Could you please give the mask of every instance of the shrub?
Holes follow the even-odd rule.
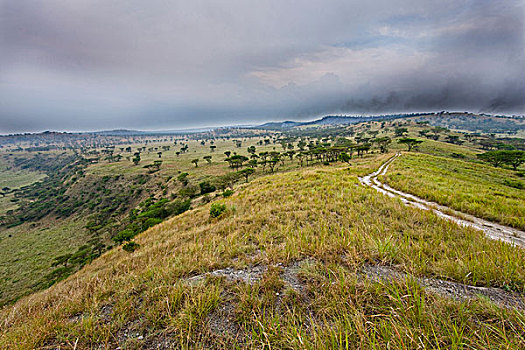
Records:
[[[170,215],[178,215],[190,209],[191,204],[191,200],[189,199],[185,199],[187,200],[177,200],[173,202],[168,205],[167,209]]]
[[[133,252],[141,246],[138,243],[131,241],[123,245],[123,250],[130,253]]]
[[[159,218],[149,218],[144,222],[143,226],[143,230],[145,230],[162,222],[163,220]]]
[[[226,209],[226,205],[224,204],[218,203],[214,203],[211,205],[210,212],[210,216],[214,218],[219,217]]]
[[[228,197],[232,195],[233,195],[234,191],[230,190],[231,189],[226,189],[222,194],[223,197]]]
[[[505,185],[511,187],[519,189],[523,189],[525,188],[524,184],[520,181],[509,179],[505,179],[504,182]]]
[[[453,152],[451,155],[453,158],[462,159],[466,158],[466,156],[465,155],[461,153]]]
[[[204,182],[199,183],[201,194],[205,194],[213,192],[216,190],[216,187],[211,184],[207,181],[202,181]]]
[[[192,198],[196,196],[198,192],[198,190],[197,186],[188,186],[183,188],[179,191],[179,195],[182,197],[188,197]]]
[[[130,241],[136,234],[133,230],[127,229],[125,229],[117,234],[114,238],[113,236],[113,240],[119,243],[121,243],[125,241]]]

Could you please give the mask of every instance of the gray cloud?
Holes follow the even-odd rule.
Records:
[[[521,114],[525,112],[525,69],[524,6],[519,0],[422,1],[418,0],[385,1],[293,1],[289,0],[257,1],[150,1],[60,0],[32,1],[0,0],[0,132],[29,131],[48,129],[72,130],[129,127],[146,129],[186,127],[255,122],[270,119],[306,118],[325,113],[376,113],[450,109]]]

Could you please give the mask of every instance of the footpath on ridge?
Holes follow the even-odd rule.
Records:
[[[386,174],[391,163],[401,156],[401,153],[397,153],[380,166],[378,170],[368,175],[358,178],[362,185],[373,188],[379,192],[393,198],[399,198],[404,204],[425,210],[430,210],[439,216],[463,226],[471,227],[484,232],[489,238],[499,240],[525,248],[525,232],[514,228],[495,223],[458,211],[437,203],[425,200],[414,195],[397,190],[378,180],[378,177]]]

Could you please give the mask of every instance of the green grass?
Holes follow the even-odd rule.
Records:
[[[11,167],[4,161],[0,159],[0,189],[6,187],[13,189],[15,189],[31,184],[44,178],[47,175],[40,173],[31,171],[23,170],[17,170]]]
[[[12,190],[34,183],[46,177],[46,175],[41,173],[24,170],[16,170],[9,166],[10,165],[0,158],[0,190],[5,187],[8,187]],[[10,210],[17,209],[18,205],[10,200],[14,198],[13,193],[9,193],[4,196],[0,196],[0,216],[6,214]]]
[[[123,159],[119,162],[111,163],[104,161],[91,165],[88,169],[88,174],[93,174],[101,176],[108,175],[146,174],[148,170],[143,168],[144,165],[151,164],[156,160],[163,160],[159,174],[161,176],[176,176],[179,172],[187,172],[194,175],[199,178],[221,175],[229,171],[224,153],[225,151],[236,152],[241,155],[250,156],[246,149],[250,146],[256,146],[256,154],[265,151],[275,151],[284,152],[280,144],[274,144],[263,146],[256,145],[261,138],[249,138],[242,142],[242,147],[238,148],[231,140],[217,140],[213,143],[217,148],[211,153],[209,141],[204,146],[198,141],[192,140],[184,143],[189,145],[188,151],[177,156],[175,151],[179,151],[181,147],[180,143],[176,145],[172,143],[157,143],[147,146],[143,144],[131,144],[132,152],[115,152],[122,155]],[[160,147],[169,145],[172,148],[168,151],[163,151],[161,158],[159,158],[156,151],[147,151],[141,153],[141,160],[139,164],[135,165],[125,157],[132,157],[137,148],[141,146],[162,148]],[[212,155],[211,163],[207,163],[202,157]],[[196,158],[200,159],[197,168],[191,161]],[[292,168],[297,168],[297,164],[295,161]]]
[[[481,232],[453,224],[431,213],[404,206],[401,202],[359,185],[356,174],[376,166],[377,158],[367,158],[357,167],[315,167],[259,178],[237,190],[234,195],[220,201],[228,208],[218,219],[210,217],[210,204],[192,210],[148,230],[134,239],[141,247],[131,254],[119,249],[110,251],[67,280],[22,300],[1,312],[0,348],[27,349],[48,346],[85,349],[98,346],[140,348],[151,338],[171,339],[180,348],[235,348],[235,340],[224,333],[215,333],[209,322],[210,314],[226,303],[232,306],[234,319],[244,337],[244,347],[269,348],[349,348],[353,349],[484,348],[520,348],[525,346],[524,332],[525,318],[519,311],[499,308],[483,299],[466,302],[453,301],[427,292],[410,280],[391,283],[374,283],[358,278],[356,271],[366,263],[394,265],[399,269],[418,276],[434,276],[481,286],[498,286],[525,292],[525,253],[522,249],[485,238]],[[261,281],[253,284],[233,283],[221,278],[209,278],[197,284],[186,283],[185,277],[228,266],[241,267],[254,264],[286,264],[303,258],[313,258],[316,262],[304,267],[300,274],[305,286],[304,295],[287,288],[279,275],[279,267],[269,269]],[[132,337],[122,341],[122,333],[131,327],[145,338]],[[105,315],[101,310],[108,304],[112,311]]]
[[[448,206],[456,210],[521,229],[525,229],[525,190],[509,186],[509,180],[525,183],[524,179],[516,176],[515,172],[506,169],[496,168],[482,163],[415,153],[406,153],[392,163],[387,174],[383,178],[389,185],[402,191],[411,193],[423,198]]]
[[[44,277],[54,269],[51,265],[55,256],[67,253],[72,253],[89,238],[89,234],[85,228],[85,221],[77,219],[70,219],[56,223],[52,219],[46,223],[32,224],[28,223],[1,231],[0,236],[0,305],[10,302],[37,289],[42,289],[41,284],[48,282]]]

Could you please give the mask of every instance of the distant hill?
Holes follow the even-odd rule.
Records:
[[[445,127],[454,130],[484,133],[498,133],[515,134],[521,130],[525,130],[525,118],[518,116],[507,116],[467,113],[469,112],[442,112],[433,114],[424,115],[417,119],[421,121],[427,122],[431,125]]]
[[[303,125],[306,123],[299,122],[289,121],[286,121],[282,122],[270,122],[257,126],[256,126],[252,128],[261,129],[273,130],[284,129],[289,128],[297,126]]]
[[[89,133],[92,134],[104,136],[121,136],[140,135],[144,135],[145,133],[144,131],[134,130],[120,129],[117,129],[113,130],[105,130],[93,132]]]
[[[419,113],[412,114],[396,114],[372,116],[345,116],[331,115],[322,117],[322,118],[311,121],[303,122],[290,121],[278,122],[270,122],[254,127],[258,129],[275,130],[279,130],[291,128],[299,126],[310,126],[317,125],[321,126],[332,125],[338,125],[355,124],[368,121],[390,120],[395,119],[418,116],[427,115]]]

